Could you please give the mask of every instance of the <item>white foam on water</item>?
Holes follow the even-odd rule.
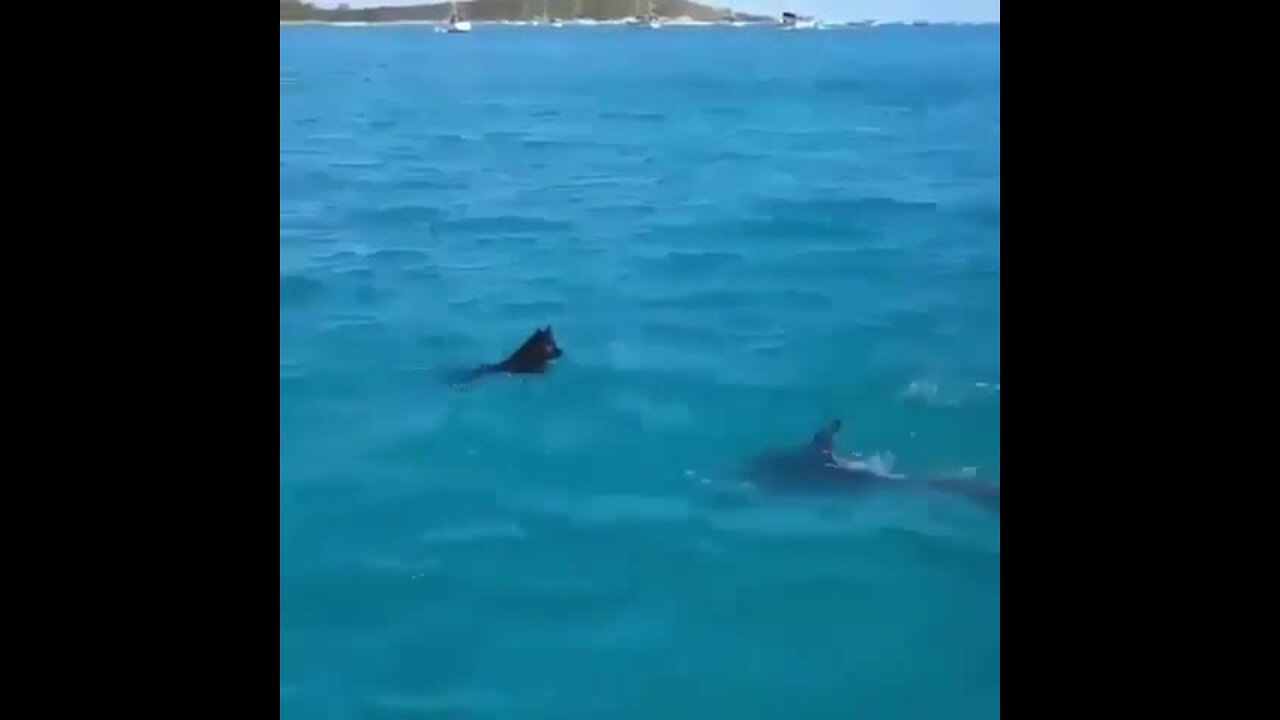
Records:
[[[931,402],[936,401],[939,391],[939,387],[937,383],[933,381],[925,379],[919,379],[911,382],[903,393],[904,397],[908,399],[922,400],[926,402]]]

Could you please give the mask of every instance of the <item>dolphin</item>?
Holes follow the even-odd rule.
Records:
[[[475,368],[467,375],[466,380],[474,380],[486,375],[495,373],[518,374],[543,374],[548,370],[553,362],[563,356],[563,351],[556,342],[552,327],[537,328],[522,345],[501,362],[493,364],[485,364]]]
[[[847,458],[836,453],[835,441],[842,425],[841,420],[834,420],[815,433],[809,443],[766,451],[750,459],[747,464],[747,473],[762,489],[784,492],[856,493],[915,486],[922,486],[928,490],[960,496],[996,512],[1000,510],[1000,485],[961,476],[940,476],[915,478],[889,473],[855,456]]]

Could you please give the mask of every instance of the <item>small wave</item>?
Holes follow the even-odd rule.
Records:
[[[642,269],[668,276],[672,274],[697,275],[710,272],[722,272],[745,261],[744,256],[736,252],[709,250],[671,250],[658,257],[644,257],[637,261]]]
[[[710,485],[714,483],[713,478],[703,475],[701,475],[694,470],[690,469],[685,469],[683,475],[690,480],[695,480],[702,485]]]
[[[342,249],[326,253],[315,255],[314,260],[319,264],[330,266],[338,266],[343,265],[360,260],[361,255],[352,250],[346,249]]]
[[[990,229],[999,230],[1001,226],[1001,210],[998,200],[993,203],[989,202],[968,207],[960,211],[961,215],[970,220],[977,226]]]
[[[360,158],[358,159],[338,159],[332,160],[328,163],[329,167],[341,169],[363,169],[380,167],[385,164],[383,160],[376,158]]]
[[[546,138],[526,137],[519,142],[522,146],[530,148],[572,148],[582,145],[581,141],[570,139]]]
[[[405,266],[418,263],[429,262],[430,257],[425,251],[411,248],[384,248],[372,252],[369,256],[370,262],[375,265],[392,266]]]
[[[846,199],[830,199],[798,201],[786,199],[769,202],[761,208],[776,217],[818,218],[828,221],[848,221],[868,219],[892,219],[938,211],[938,206],[936,202],[914,200],[883,196]]]
[[[589,498],[575,509],[572,514],[574,518],[595,524],[616,525],[634,523],[656,523],[685,522],[695,518],[695,512],[689,500],[683,497],[644,496],[638,495],[601,495]]]
[[[436,571],[440,568],[440,561],[430,558],[414,561],[407,561],[401,558],[376,556],[364,559],[359,563],[363,568],[378,573],[385,573],[393,575],[407,575],[412,579],[418,579],[428,573]]]
[[[525,319],[550,322],[564,314],[569,307],[563,301],[555,300],[508,300],[497,303],[498,312],[506,319]]]
[[[436,231],[443,232],[449,231],[466,232],[501,232],[508,233],[570,231],[574,227],[570,222],[539,217],[508,215],[495,215],[493,216],[479,216],[449,219],[440,221]]]
[[[931,380],[923,379],[913,380],[903,392],[903,396],[908,399],[919,400],[929,403],[936,401],[939,393],[939,387],[937,383]]]
[[[451,132],[437,132],[429,135],[428,139],[436,142],[447,143],[462,143],[479,141],[483,140],[483,136],[473,133]]]
[[[945,406],[952,407],[960,405],[967,401],[990,397],[999,392],[1000,387],[998,383],[992,384],[983,382],[965,383],[952,382],[945,384],[931,378],[920,378],[910,382],[900,395],[903,399],[933,406]]]
[[[484,140],[489,141],[506,141],[508,140],[517,141],[527,136],[527,132],[518,130],[495,130],[484,133]]]
[[[686,404],[674,402],[665,402],[636,393],[627,393],[615,396],[609,401],[612,407],[637,419],[646,429],[681,430],[692,427],[694,423],[693,413]]]
[[[353,180],[350,173],[334,172],[334,168],[312,168],[307,170],[303,176],[303,180],[308,186],[320,191],[331,191],[345,189],[354,185]]]
[[[708,159],[714,162],[723,162],[746,161],[750,162],[761,161],[767,161],[772,155],[768,152],[758,150],[734,148],[713,148],[707,155]]]
[[[465,180],[453,178],[436,176],[428,177],[411,175],[395,182],[393,187],[397,189],[414,190],[461,190],[466,189],[471,186]]]
[[[352,341],[361,339],[370,340],[374,339],[374,333],[384,327],[384,323],[375,317],[370,316],[361,318],[355,317],[329,320],[321,323],[318,329],[321,334],[328,336],[342,336],[353,335]]]
[[[282,157],[309,156],[317,156],[327,154],[323,149],[303,147],[290,147],[281,145],[279,152]]]
[[[750,306],[756,302],[756,297],[745,290],[721,290],[708,289],[690,291],[682,293],[669,292],[657,297],[641,297],[636,299],[641,305],[655,309],[696,310],[701,311],[728,310]]]
[[[982,561],[999,558],[1001,552],[999,541],[971,535],[958,528],[944,524],[918,522],[914,524],[881,528],[879,536],[913,551],[923,553],[939,564],[935,567],[954,566],[958,560],[970,567],[975,567],[969,563],[975,560]]]
[[[332,275],[346,281],[352,281],[360,283],[372,283],[375,279],[374,270],[363,263],[360,263],[356,265],[334,269]]]
[[[740,119],[748,116],[747,110],[741,107],[729,106],[715,106],[706,108],[702,112],[707,116],[724,119]]]
[[[844,93],[855,94],[864,91],[873,86],[864,79],[860,78],[837,78],[817,81],[814,86],[818,91],[825,92]]]
[[[312,142],[339,142],[348,141],[354,139],[353,135],[349,133],[318,133],[316,134],[309,134],[305,136],[304,141],[309,143]]]
[[[453,259],[442,259],[436,263],[437,269],[444,273],[483,273],[498,267],[498,263],[477,259],[473,260]],[[470,305],[485,301],[484,297],[476,296],[453,298],[449,301],[451,305]]]
[[[324,291],[324,284],[320,281],[309,277],[298,275],[282,275],[280,279],[280,305],[302,305],[314,300],[322,295]]]
[[[725,337],[719,328],[702,323],[681,321],[651,321],[642,323],[640,329],[645,340],[657,345],[677,346],[682,345],[708,347],[718,347]]]
[[[616,120],[650,122],[662,122],[667,118],[665,113],[655,111],[651,112],[617,111],[605,111],[598,114],[598,118],[605,120]]]
[[[291,362],[280,360],[279,367],[280,379],[285,381],[300,380],[307,378],[310,372],[309,366],[305,363]]]
[[[419,205],[392,205],[375,208],[364,208],[355,210],[350,213],[349,217],[352,222],[379,227],[402,225],[412,225],[422,223],[433,223],[441,217],[442,213],[438,208]]]
[[[897,536],[926,537],[935,542],[952,545],[969,534],[969,526],[957,526],[951,518],[938,516],[928,511],[947,497],[922,492],[912,483],[904,478],[902,492],[877,492],[860,495],[856,503],[849,503],[847,497],[804,497],[782,498],[772,495],[767,502],[753,502],[750,494],[740,492],[736,503],[728,503],[708,511],[708,522],[717,532],[765,537],[780,540],[802,540],[832,537],[841,537],[876,542]],[[892,466],[892,456],[884,456],[875,462],[883,463],[882,469]],[[989,522],[989,517],[983,515],[983,522]]]
[[[494,540],[521,540],[527,537],[528,533],[519,523],[510,521],[496,521],[431,529],[420,536],[421,542],[430,545],[466,545],[481,541]]]
[[[819,291],[797,288],[788,288],[772,293],[766,293],[775,296],[782,306],[802,310],[821,310],[835,307],[835,302],[830,295]]]
[[[736,507],[730,506],[709,515],[708,523],[716,532],[778,539],[791,539],[798,540],[851,536],[871,537],[885,528],[894,526],[895,521],[878,515],[874,507],[878,501],[867,496],[858,506],[842,505],[839,512],[823,512],[820,506],[810,503],[796,504],[741,504]]]
[[[612,187],[643,187],[656,185],[659,181],[655,178],[643,175],[633,174],[627,174],[620,172],[612,172],[608,173],[576,173],[550,187],[557,189],[586,189]]]
[[[393,717],[418,718],[464,718],[491,717],[498,713],[500,706],[494,698],[459,690],[424,694],[383,693],[375,695],[368,700],[366,710],[360,717],[379,717],[385,715]]]

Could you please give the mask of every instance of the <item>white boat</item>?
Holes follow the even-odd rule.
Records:
[[[821,25],[819,21],[811,17],[804,17],[798,16],[795,12],[783,12],[780,25],[782,30],[795,30],[820,29]]]
[[[451,33],[470,33],[472,30],[472,23],[468,20],[462,19],[456,0],[451,3],[452,9],[451,14],[446,26],[446,32]]]

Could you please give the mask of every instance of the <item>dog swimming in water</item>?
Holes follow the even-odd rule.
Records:
[[[552,327],[549,325],[543,328],[538,328],[523,344],[504,360],[498,363],[482,365],[470,371],[464,380],[471,381],[490,374],[500,373],[509,374],[543,374],[549,369],[553,362],[563,356],[563,351],[557,344]]]

